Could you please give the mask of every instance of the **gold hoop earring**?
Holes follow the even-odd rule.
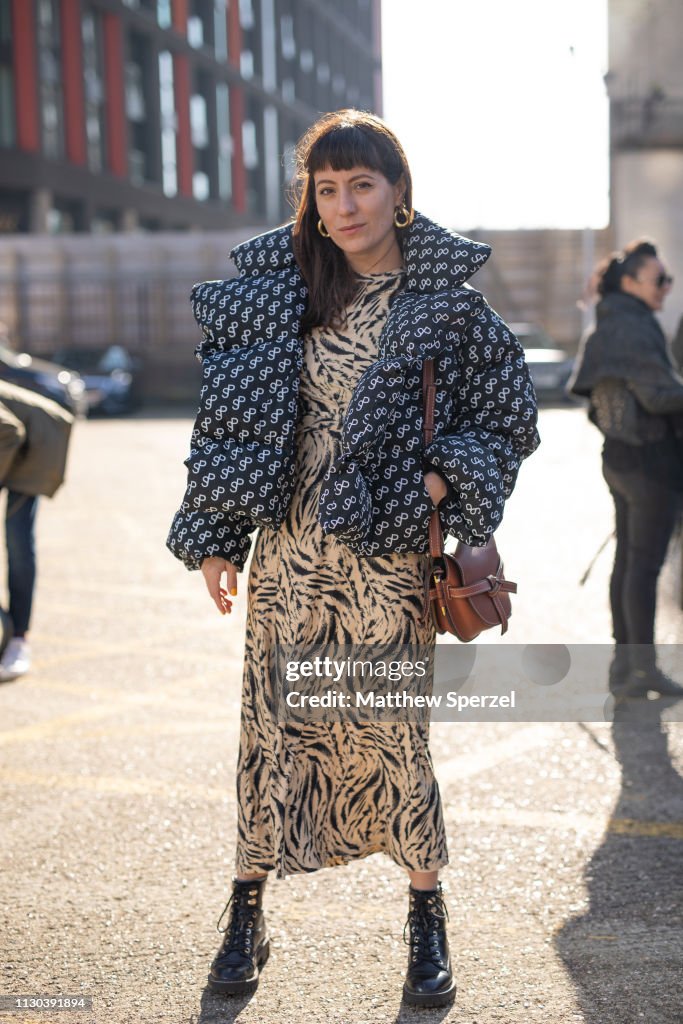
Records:
[[[401,205],[395,208],[394,217],[394,226],[401,229],[408,227],[413,222],[414,216],[414,210],[408,210],[404,200]]]
[[[317,223],[317,229],[321,236],[325,238],[329,238],[330,236],[325,227],[321,219],[319,219]]]

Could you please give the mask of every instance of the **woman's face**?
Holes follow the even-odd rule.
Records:
[[[315,200],[319,216],[332,241],[343,251],[352,267],[361,273],[369,269],[377,258],[381,258],[396,240],[393,220],[395,208],[401,205],[406,188],[402,179],[392,186],[382,172],[359,166],[349,170],[335,171],[328,167],[314,173]]]
[[[671,287],[672,280],[662,262],[657,257],[648,257],[639,269],[634,277],[624,274],[621,284],[622,290],[642,300],[654,311],[660,310]]]

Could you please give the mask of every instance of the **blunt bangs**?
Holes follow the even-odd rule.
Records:
[[[393,146],[376,132],[369,133],[354,124],[343,124],[327,132],[318,139],[310,150],[306,164],[306,170],[312,175],[326,167],[336,171],[349,170],[355,167],[364,167],[382,173],[391,184],[395,184],[402,173],[403,167]]]

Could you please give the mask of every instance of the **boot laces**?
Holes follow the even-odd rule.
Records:
[[[411,947],[411,959],[413,963],[423,960],[429,961],[438,966],[443,966],[440,947],[440,934],[443,922],[450,918],[440,889],[426,897],[421,896],[411,897],[409,913],[404,927],[403,936],[404,942]]]
[[[249,889],[236,887],[222,912],[216,926],[219,933],[224,934],[225,938],[221,951],[222,955],[232,952],[237,952],[246,955],[251,955],[252,940],[257,903],[258,888],[254,887]],[[224,917],[230,909],[230,915],[227,925],[221,929],[221,923]]]

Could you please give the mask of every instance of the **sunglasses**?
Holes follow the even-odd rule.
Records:
[[[660,289],[667,286],[673,284],[673,277],[663,272],[656,277],[655,281],[656,287]]]

